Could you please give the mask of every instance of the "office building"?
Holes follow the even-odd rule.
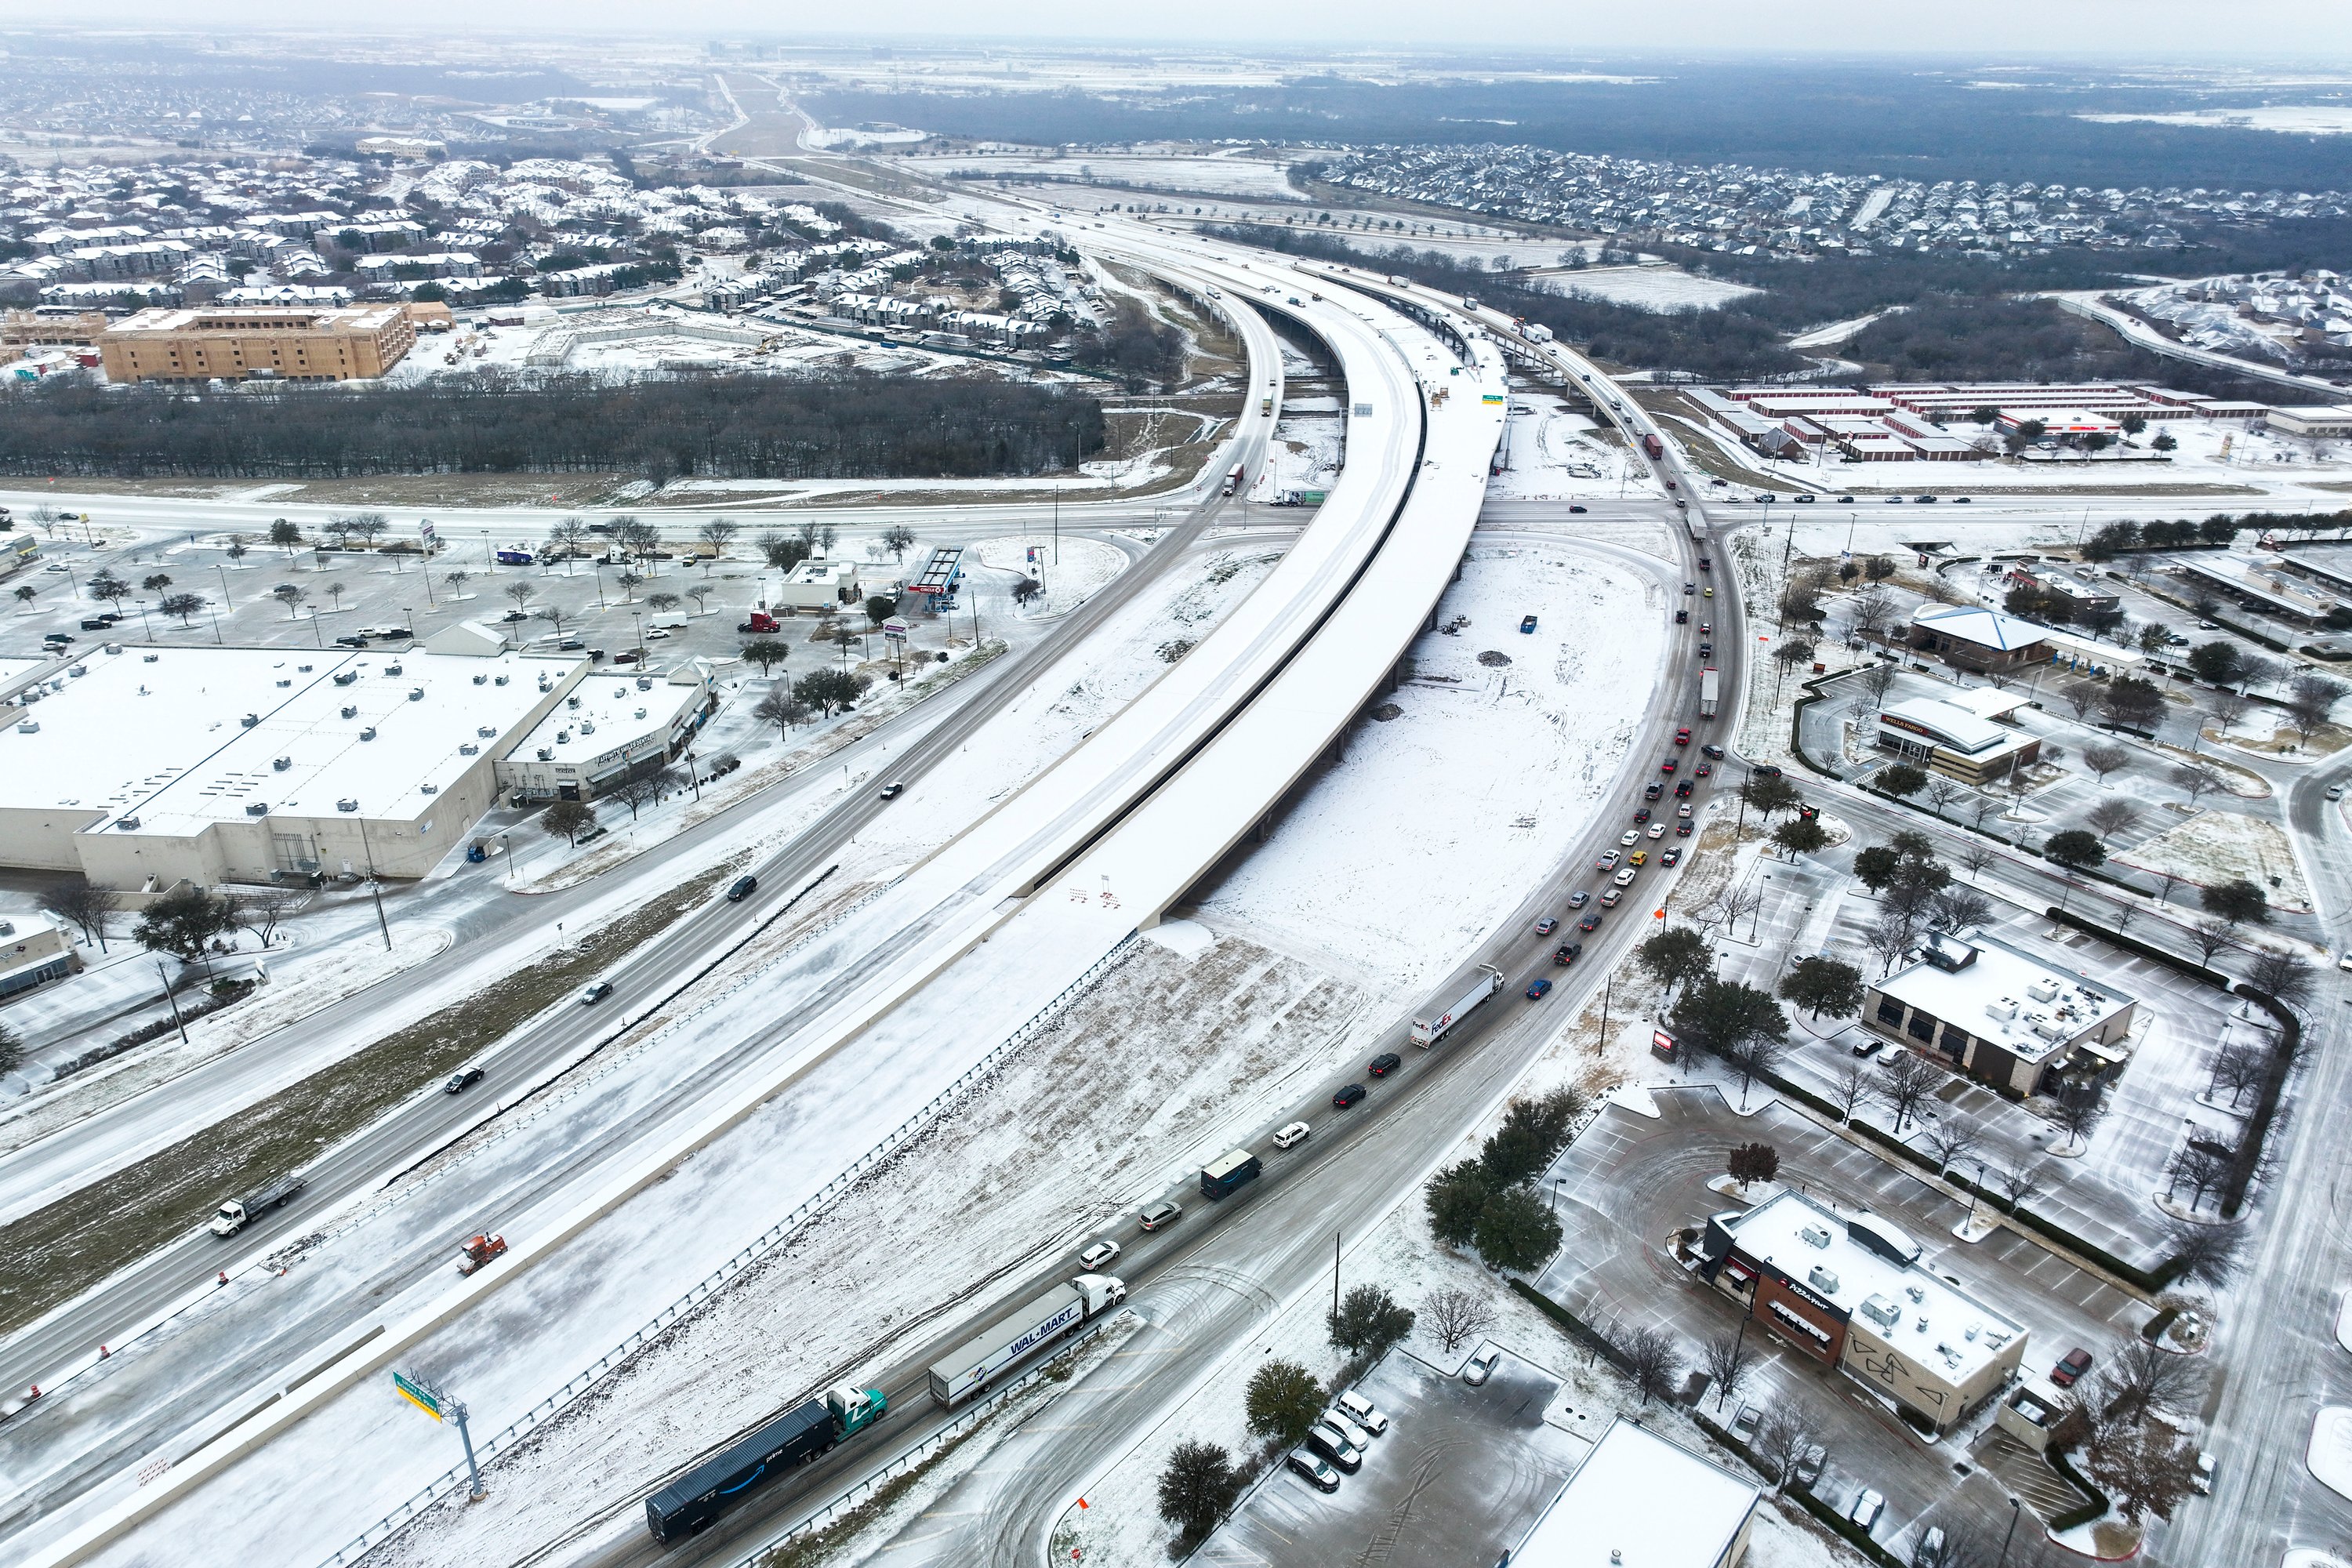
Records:
[[[256,307],[219,309],[157,309],[140,311],[99,335],[97,343],[105,374],[113,383],[135,383],[152,380],[266,379],[336,381],[382,376],[413,348],[416,333],[409,315],[396,303],[336,309]]]
[[[1864,1026],[1896,1043],[1936,1054],[1955,1068],[2019,1096],[2083,1091],[2116,1073],[2128,1058],[2137,1000],[2109,985],[2056,967],[1982,931],[1930,932],[1916,963],[1864,988]]]
[[[1632,1420],[1619,1416],[1508,1555],[1512,1568],[1738,1568],[1746,1556],[1761,1491],[1754,1482],[1685,1449]]]

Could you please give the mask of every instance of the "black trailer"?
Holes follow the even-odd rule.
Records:
[[[698,1533],[752,1490],[782,1473],[829,1450],[836,1443],[835,1420],[823,1400],[812,1399],[772,1421],[674,1479],[646,1500],[647,1528],[658,1542],[668,1542]]]

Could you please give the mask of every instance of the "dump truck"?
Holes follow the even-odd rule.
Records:
[[[1053,1341],[1073,1334],[1087,1321],[1126,1300],[1127,1286],[1116,1277],[1084,1273],[1005,1316],[928,1369],[929,1393],[941,1408],[950,1408],[987,1387],[997,1378]]]
[[[1700,716],[1704,719],[1711,719],[1717,716],[1719,695],[1719,672],[1717,668],[1707,667],[1702,670],[1700,692]]]
[[[307,1178],[299,1174],[278,1179],[238,1199],[233,1199],[222,1204],[208,1226],[215,1236],[226,1237],[241,1230],[254,1216],[289,1203],[307,1186]]]
[[[1412,1025],[1409,1038],[1414,1046],[1425,1047],[1433,1045],[1471,1011],[1504,987],[1505,982],[1502,973],[1492,965],[1482,965],[1465,992],[1443,1011],[1417,1016]]]
[[[646,1500],[648,1530],[657,1542],[670,1542],[698,1533],[754,1489],[787,1471],[817,1458],[882,1417],[888,1405],[882,1391],[840,1384],[773,1419],[677,1477]]]

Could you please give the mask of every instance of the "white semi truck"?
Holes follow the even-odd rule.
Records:
[[[1425,1047],[1433,1045],[1471,1011],[1504,987],[1505,980],[1501,971],[1491,965],[1481,965],[1467,990],[1442,1011],[1417,1016],[1412,1026],[1409,1037],[1414,1046]]]
[[[1124,1301],[1128,1291],[1122,1279],[1092,1273],[1079,1276],[1006,1316],[928,1369],[931,1397],[943,1408],[950,1408],[981,1390],[1045,1344],[1076,1331],[1083,1324]]]

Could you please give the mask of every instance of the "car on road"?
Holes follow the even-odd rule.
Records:
[[[1701,555],[1697,560],[1697,568],[1704,572],[1711,572],[1711,557]]]
[[[1939,499],[1937,495],[1930,493],[1921,493],[1915,498],[1916,502],[1921,504],[1932,504],[1937,502]]]
[[[1687,799],[1695,792],[1695,781],[1691,778],[1685,778],[1678,781],[1673,793],[1679,799]]]
[[[1711,584],[1703,590],[1703,595],[1707,598],[1711,598],[1715,596],[1715,591]]]
[[[1649,825],[1646,830],[1647,837],[1652,839],[1656,839],[1664,837],[1666,830],[1665,824],[1662,822],[1656,822]]]
[[[1864,1488],[1858,1496],[1846,1515],[1849,1521],[1866,1534],[1884,1512],[1885,1499],[1874,1489]]]
[[[1519,628],[1521,634],[1532,634],[1538,629],[1538,618],[1536,615],[1530,614],[1523,616]]]
[[[1693,805],[1686,801],[1675,807],[1676,815],[1679,819],[1688,819],[1694,815],[1695,808]]]
[[[1402,1058],[1394,1052],[1384,1052],[1375,1057],[1368,1065],[1366,1069],[1370,1076],[1376,1078],[1383,1078],[1402,1066]]]
[[[1696,765],[1694,771],[1695,776],[1703,778],[1710,776],[1713,771],[1712,763],[1704,761]]]
[[[1334,1093],[1331,1103],[1336,1110],[1346,1110],[1366,1098],[1367,1090],[1360,1084],[1349,1084]]]
[[[2216,1462],[2214,1456],[2209,1451],[2201,1451],[2194,1462],[2192,1488],[2200,1495],[2210,1495],[2215,1477]]]
[[[1595,909],[1588,911],[1579,922],[1579,930],[1587,933],[1596,931],[1601,922],[1602,915],[1601,910]]]
[[[1661,852],[1660,862],[1663,867],[1672,868],[1678,863],[1681,854],[1680,846],[1665,847]]]
[[[635,664],[640,661],[641,654],[637,649],[625,649],[613,655],[613,662],[616,665]]]
[[[1581,505],[1572,505],[1568,508],[1570,514],[1584,514],[1590,510]]]
[[[1555,965],[1564,967],[1570,965],[1582,951],[1582,944],[1579,942],[1568,942],[1560,945],[1552,955]]]
[[[79,623],[79,629],[86,631],[95,631],[103,632],[111,629],[113,623],[109,619],[102,617],[83,618]],[[2340,795],[2340,790],[2335,793]]]
[[[1687,818],[1677,821],[1675,830],[1676,837],[1686,837],[1691,836],[1695,827],[1695,824],[1693,820]]]
[[[1702,753],[1708,758],[1715,760],[1723,760],[1727,753],[1722,746],[1712,743],[1707,743],[1701,746]]]
[[[1310,1125],[1304,1121],[1296,1121],[1283,1127],[1274,1134],[1273,1141],[1276,1150],[1287,1150],[1306,1141],[1311,1133]]]
[[[1855,498],[1850,494],[1842,494],[1836,500],[1841,503],[1851,504],[1854,502]]]
[[[1327,1423],[1319,1422],[1309,1431],[1307,1440],[1307,1447],[1332,1463],[1343,1473],[1353,1474],[1361,1468],[1362,1455],[1339,1431]]]
[[[1538,921],[1534,929],[1538,936],[1549,936],[1558,927],[1558,921],[1550,917],[1547,917]]]
[[[1569,907],[1572,910],[1581,910],[1590,900],[1591,895],[1586,889],[1579,889],[1570,894],[1568,900]]]
[[[1152,1232],[1164,1227],[1180,1218],[1182,1211],[1180,1205],[1172,1200],[1161,1199],[1146,1206],[1139,1214],[1139,1228],[1146,1232]]]
[[[2352,971],[2352,949],[2347,949],[2340,958],[2338,966],[2340,970]]]
[[[887,801],[896,799],[904,793],[907,786],[904,782],[895,781],[885,785],[878,793],[878,798]]]
[[[499,618],[503,623],[518,623],[530,619],[528,613],[520,609],[516,609],[503,614]]]
[[[1686,608],[1677,608],[1675,614],[1675,620],[1676,624],[1687,624],[1690,616]]]
[[[1600,906],[1603,909],[1614,909],[1621,903],[1624,896],[1624,889],[1612,886],[1602,892],[1600,900]]]
[[[1712,629],[1711,623],[1701,621],[1698,626],[1699,634],[1703,637],[1711,635]]]
[[[1525,994],[1528,1000],[1539,1000],[1549,994],[1552,987],[1552,982],[1547,978],[1538,978],[1529,984]]]
[[[1661,763],[1659,771],[1664,774],[1671,774],[1675,773],[1678,765],[1677,759],[1670,756]]]
[[[1615,887],[1620,889],[1631,886],[1638,874],[1635,868],[1629,866],[1619,870],[1613,877],[1612,881]]]
[[[1698,645],[1697,653],[1698,657],[1704,658],[1712,657],[1714,652],[1711,642],[1703,641]]]
[[[2210,620],[2199,620],[2197,624],[2197,628],[2202,630],[2220,630],[2218,624]]]
[[[1665,786],[1662,782],[1653,781],[1644,787],[1643,796],[1644,800],[1654,802],[1664,795]]]
[[[1475,1352],[1465,1366],[1462,1375],[1464,1383],[1475,1386],[1481,1385],[1490,1378],[1503,1352],[1500,1347],[1489,1344]]]
[[[1750,771],[1753,776],[1766,778],[1779,778],[1783,776],[1783,770],[1777,764],[1767,763],[1754,764]]]
[[[1684,590],[1685,595],[1696,595],[1698,586],[1696,582],[1686,582]]]
[[[579,994],[580,1003],[583,1005],[594,1005],[612,994],[614,987],[611,982],[598,979],[584,985]]]
[[[1077,1256],[1081,1268],[1089,1272],[1097,1271],[1118,1257],[1121,1250],[1118,1243],[1110,1238],[1101,1238],[1080,1250]]]
[[[751,874],[737,878],[730,886],[727,894],[728,900],[731,902],[740,902],[757,889],[758,879]]]
[[[2094,1363],[2092,1352],[2078,1347],[2072,1350],[2054,1365],[2049,1375],[2049,1380],[2055,1385],[2062,1388],[2071,1386],[2089,1371]]]
[[[1325,1493],[1336,1492],[1342,1482],[1338,1471],[1319,1455],[1303,1448],[1291,1450],[1285,1461],[1288,1469]]]
[[[1390,1426],[1390,1419],[1376,1408],[1365,1396],[1352,1390],[1339,1395],[1334,1402],[1338,1409],[1352,1420],[1355,1425],[1375,1437],[1385,1435]]]
[[[1885,504],[1901,504],[1904,499],[1898,495],[1896,496],[1889,496],[1885,498]]]
[[[1692,731],[1686,727],[1678,727],[1675,732],[1675,742],[1677,746],[1686,746],[1692,742]]]
[[[1619,841],[1622,846],[1630,847],[1638,843],[1641,836],[1636,828],[1622,834]]]
[[[2343,799],[2345,793],[2345,787],[2340,784],[2332,784],[2326,789],[2326,797],[2331,801]],[[84,622],[84,628],[89,630],[89,623]]]
[[[1807,1447],[1796,1466],[1795,1478],[1799,1483],[1810,1489],[1818,1482],[1825,1463],[1825,1450],[1822,1445],[1813,1444]]]
[[[485,1069],[478,1064],[467,1064],[459,1068],[449,1075],[443,1087],[446,1093],[453,1095],[459,1094],[473,1084],[482,1080],[485,1076]]]
[[[1792,499],[1795,503],[1801,504],[1812,503],[1817,500],[1813,494],[1807,492],[1795,493]]]
[[[1627,858],[1627,864],[1633,867],[1639,867],[1646,864],[1648,859],[1648,851],[1644,849],[1638,849]]]
[[[1621,858],[1620,850],[1611,849],[1604,852],[1595,862],[1595,869],[1605,871],[1613,869]]]
[[[643,640],[649,642],[670,639],[671,632],[658,626],[645,632]]]
[[[364,635],[352,634],[340,637],[334,639],[334,646],[363,650],[370,646],[370,638]]]

